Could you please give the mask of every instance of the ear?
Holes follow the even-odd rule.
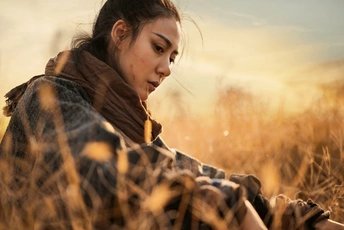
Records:
[[[112,41],[116,48],[120,49],[120,45],[122,40],[128,29],[126,24],[123,20],[119,19],[113,26],[111,32],[111,37]]]

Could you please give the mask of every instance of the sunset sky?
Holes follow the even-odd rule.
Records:
[[[216,93],[217,87],[228,85],[230,87],[241,87],[255,94],[270,98],[272,103],[278,104],[280,100],[292,107],[301,107],[308,103],[317,93],[316,83],[326,83],[343,79],[343,64],[338,67],[325,68],[325,63],[344,60],[344,0],[236,0],[175,0],[180,8],[196,22],[201,31],[204,40],[194,25],[186,20],[184,24],[186,52],[173,69],[173,76],[167,79],[165,84],[152,96],[152,100],[161,100],[167,90],[178,90],[196,107],[207,107]],[[62,0],[58,1],[46,0],[0,0],[0,76],[1,80],[0,95],[4,95],[9,89],[25,81],[32,76],[43,73],[46,62],[61,50],[68,49],[72,37],[78,28],[89,29],[96,13],[102,4],[100,0]],[[0,106],[5,105],[1,99]]]

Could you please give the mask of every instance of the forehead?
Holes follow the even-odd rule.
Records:
[[[175,20],[176,19],[170,18],[160,18],[150,23],[149,23],[145,26],[143,28],[142,32],[146,33],[163,35],[165,37],[172,43],[172,47],[176,49],[179,47],[181,40],[181,36],[182,36],[180,23]]]

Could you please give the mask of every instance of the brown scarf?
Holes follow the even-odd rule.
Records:
[[[144,123],[148,116],[152,123],[152,137],[154,141],[161,132],[163,126],[150,116],[149,112],[146,108],[146,103],[141,101],[135,90],[124,81],[113,68],[93,56],[84,50],[81,54],[81,64],[77,66],[71,57],[72,51],[65,51],[58,54],[56,58],[50,59],[46,66],[45,76],[54,76],[70,80],[81,85],[88,95],[92,102],[94,108],[109,122],[116,128],[120,130],[133,141],[139,144],[145,143],[144,138]],[[4,116],[11,116],[18,102],[28,86],[36,79],[45,75],[42,75],[34,77],[27,82],[14,88],[5,95],[7,104],[4,108]]]

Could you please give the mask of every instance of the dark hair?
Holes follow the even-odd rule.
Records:
[[[150,22],[162,17],[171,18],[175,18],[177,22],[181,23],[181,17],[178,10],[171,0],[107,0],[101,9],[93,26],[92,36],[81,37],[73,39],[72,46],[76,51],[86,50],[99,59],[107,63],[108,59],[108,46],[110,39],[110,35],[113,25],[119,20],[123,20],[129,27],[131,29],[125,37],[131,37],[130,45],[135,41],[143,26]],[[76,59],[78,56],[78,52],[76,52]]]

